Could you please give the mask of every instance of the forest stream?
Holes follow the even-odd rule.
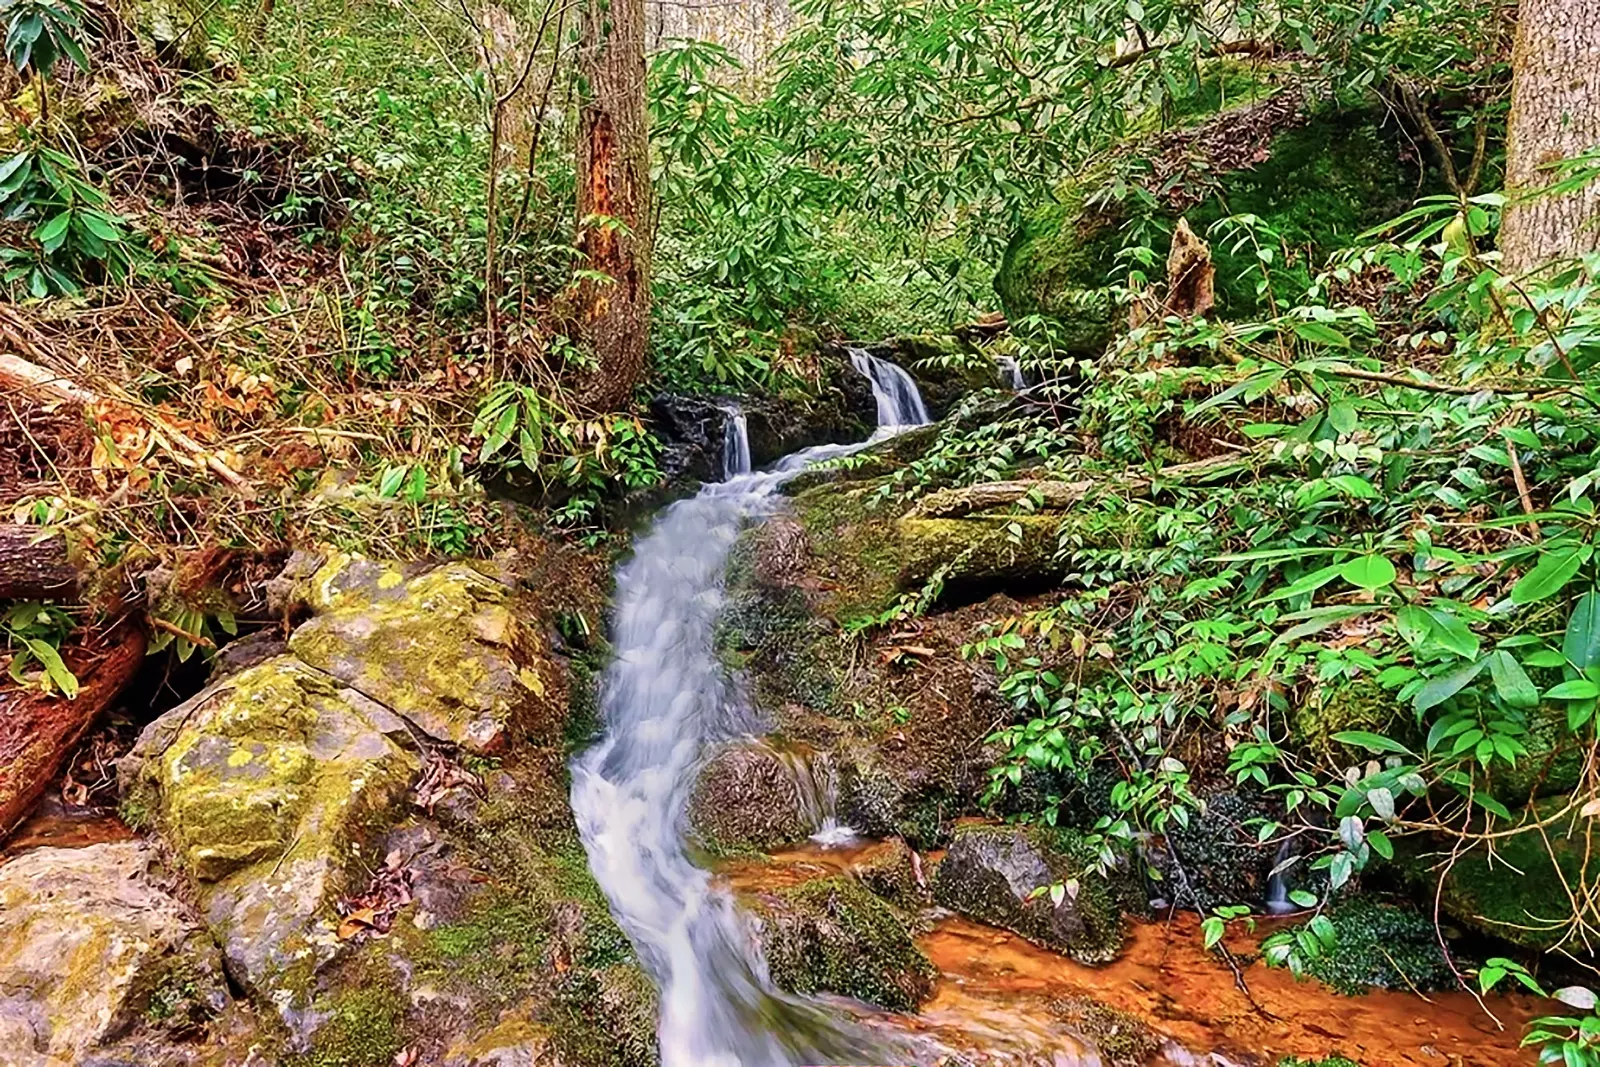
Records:
[[[824,1063],[998,1064],[1079,1067],[1139,1061],[1166,1067],[1249,1065],[1297,1055],[1319,1057],[1332,1039],[1368,1064],[1469,1067],[1528,1062],[1516,1039],[1530,1013],[1512,998],[1496,998],[1500,1027],[1464,992],[1421,998],[1390,990],[1349,999],[1275,971],[1252,968],[1248,994],[1200,944],[1197,917],[1184,913],[1137,924],[1125,955],[1106,968],[1083,967],[1014,935],[941,911],[917,940],[941,974],[933,997],[916,1016],[887,1014],[841,998],[809,999],[785,993],[771,981],[732,892],[771,889],[849,870],[882,847],[836,824],[825,798],[810,804],[820,825],[811,845],[761,859],[725,861],[714,873],[694,864],[683,837],[687,801],[709,745],[750,732],[752,721],[712,642],[728,554],[742,528],[776,512],[780,486],[810,464],[848,454],[866,445],[807,448],[780,461],[769,471],[751,472],[742,415],[729,411],[724,456],[726,478],[665,509],[617,573],[615,659],[601,682],[606,736],[573,766],[572,802],[593,872],[661,991],[660,1049],[664,1067],[772,1067]],[[853,365],[871,380],[880,423],[873,442],[929,421],[915,383],[900,368],[855,349]],[[1109,1004],[1151,1027],[1119,1056],[1098,1049],[1090,1025],[1064,1025],[1061,1006]]]

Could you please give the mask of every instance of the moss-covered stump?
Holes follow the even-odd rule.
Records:
[[[972,825],[959,828],[934,877],[934,892],[938,903],[977,920],[1014,931],[1033,942],[1087,964],[1107,963],[1120,953],[1124,937],[1122,915],[1111,886],[1091,869],[1093,857],[1074,833],[1037,827]],[[1056,884],[1066,887],[1058,905],[1047,892],[1036,892]]]
[[[1290,90],[1265,101],[1215,115],[1199,126],[1165,135],[1147,146],[1161,179],[1156,222],[1171,227],[1184,216],[1203,238],[1212,224],[1225,216],[1254,215],[1292,252],[1292,262],[1275,266],[1307,281],[1328,253],[1343,246],[1364,230],[1403,211],[1418,188],[1419,168],[1405,159],[1407,151],[1379,109],[1307,104]],[[1119,205],[1089,201],[1108,170],[1100,166],[1057,191],[1057,199],[1030,214],[1007,248],[994,284],[1010,318],[1042,313],[1059,321],[1068,332],[1068,347],[1096,354],[1115,330],[1116,311],[1106,286],[1116,280],[1126,209]],[[1245,315],[1257,306],[1256,282],[1261,275],[1252,244],[1212,240],[1218,301],[1222,310]]]
[[[1588,838],[1592,822],[1573,812],[1560,815],[1570,802],[1563,796],[1538,801],[1519,812],[1524,831],[1496,840],[1493,858],[1482,845],[1458,857],[1444,880],[1442,901],[1445,911],[1463,924],[1529,948],[1548,949],[1562,943],[1574,908],[1567,888],[1600,880],[1600,852]],[[1440,855],[1410,862],[1412,875],[1431,888],[1437,876],[1434,865],[1443,864]],[[1591,909],[1584,918],[1593,923],[1597,917]]]
[[[693,840],[714,855],[769,851],[804,840],[819,828],[823,796],[828,790],[832,771],[825,759],[814,754],[786,752],[760,742],[732,743],[710,758],[697,776],[687,810]]]
[[[142,1026],[148,1029],[172,1018],[188,1025],[221,1010],[229,1002],[216,949],[187,908],[155,884],[156,853],[149,845],[132,841],[99,844],[77,849],[38,849],[0,866],[0,1062],[28,1067],[83,1063],[93,1050]]]
[[[558,731],[564,712],[553,703],[541,636],[529,633],[513,606],[511,589],[465,564],[450,564],[410,576],[398,566],[335,556],[311,579],[311,602],[318,615],[293,632],[289,649],[300,659],[392,709],[431,736],[482,754],[500,751],[513,721],[534,735],[548,736]]]
[[[798,994],[835,993],[893,1010],[914,1010],[931,994],[936,973],[932,964],[914,943],[906,925],[894,909],[849,878],[829,878],[747,898],[745,902],[758,921],[760,940],[771,977],[779,987]]]

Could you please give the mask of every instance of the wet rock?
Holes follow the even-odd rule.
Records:
[[[1085,997],[1069,997],[1052,1001],[1048,1006],[1051,1014],[1065,1022],[1072,1030],[1092,1043],[1105,1067],[1141,1067],[1152,1062],[1163,1043],[1162,1038],[1137,1017]]]
[[[915,909],[931,902],[931,889],[920,857],[901,838],[892,838],[851,866],[849,873],[874,894],[902,908]]]
[[[123,1035],[152,1016],[194,1009],[202,1014],[221,1010],[227,1000],[216,950],[187,909],[154,881],[155,852],[143,842],[123,841],[72,849],[36,849],[0,867],[0,1062],[17,1067],[47,1067],[82,1062],[92,1050]]]
[[[526,1003],[503,1013],[493,1025],[484,1030],[461,1038],[447,1050],[443,1058],[442,1067],[556,1067],[554,1041],[548,1027],[537,1022],[537,1008]]]
[[[1260,844],[1253,829],[1256,820],[1271,816],[1271,808],[1258,797],[1237,793],[1217,793],[1205,796],[1202,810],[1191,816],[1187,827],[1174,823],[1168,827],[1169,842],[1154,840],[1147,846],[1146,861],[1163,875],[1162,883],[1178,894],[1185,882],[1199,900],[1178,899],[1178,906],[1206,911],[1219,906],[1239,904],[1258,906],[1267,898],[1271,873],[1276,861],[1276,849]],[[1292,867],[1291,883],[1309,877],[1304,862]],[[1172,848],[1183,868],[1182,876],[1174,867]]]
[[[759,937],[772,979],[782,988],[799,994],[836,993],[894,1010],[914,1010],[931,994],[936,972],[930,961],[916,946],[903,920],[889,905],[849,878],[828,878],[752,897],[747,902],[759,922]]]
[[[1110,885],[1091,869],[1093,855],[1072,832],[1020,826],[967,826],[959,828],[934,877],[934,893],[939,903],[972,918],[1009,929],[1042,946],[1063,953],[1085,964],[1103,964],[1118,956],[1124,937],[1121,913]],[[1034,891],[1060,883],[1067,891],[1060,904]]]
[[[338,948],[332,902],[348,887],[347,870],[358,861],[362,844],[390,822],[419,766],[416,757],[397,742],[410,740],[403,722],[386,708],[287,655],[259,664],[212,687],[148,725],[123,765],[124,790],[148,811],[199,888],[200,906],[235,979],[281,1010],[293,1028],[307,1023],[300,1013],[306,978]]]
[[[739,742],[722,749],[706,763],[696,780],[688,808],[690,826],[695,839],[708,850],[717,854],[770,850],[804,840],[819,827],[818,786],[802,757],[758,742]]]
[[[299,659],[391,709],[431,736],[481,754],[503,749],[506,731],[516,722],[534,731],[559,732],[559,711],[546,706],[546,667],[536,653],[542,641],[528,632],[511,605],[511,589],[465,564],[450,564],[413,575],[397,566],[356,558],[335,558],[312,578],[312,603],[320,613],[297,629],[290,639],[290,649]]]

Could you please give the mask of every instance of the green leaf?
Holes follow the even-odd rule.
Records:
[[[1349,348],[1351,341],[1340,332],[1325,324],[1312,321],[1294,323],[1294,333],[1303,339],[1318,345]]]
[[[1403,640],[1413,647],[1420,646],[1434,630],[1429,614],[1423,608],[1408,604],[1400,607],[1396,612],[1396,629]]]
[[[1385,736],[1365,731],[1343,731],[1331,735],[1331,740],[1343,744],[1365,749],[1372,752],[1415,755],[1403,745]]]
[[[23,643],[32,655],[39,660],[51,682],[68,700],[75,699],[79,691],[79,683],[76,677],[67,667],[56,648],[45,641],[34,638],[22,638]]]
[[[1589,556],[1588,546],[1570,546],[1541,553],[1538,563],[1512,587],[1510,596],[1513,603],[1520,606],[1533,603],[1551,596],[1565,586],[1577,573]]]
[[[1451,698],[1477,678],[1487,665],[1487,658],[1461,666],[1447,674],[1430,679],[1417,693],[1414,698],[1414,709],[1420,714]]]
[[[1341,567],[1340,576],[1353,585],[1370,590],[1377,590],[1392,584],[1397,576],[1396,567],[1386,558],[1379,555],[1368,555],[1351,560]]]
[[[1469,628],[1464,620],[1452,612],[1437,608],[1424,609],[1434,624],[1431,636],[1441,646],[1465,658],[1476,658],[1481,648],[1481,641]]]
[[[1500,698],[1513,707],[1528,708],[1537,706],[1539,702],[1539,693],[1517,660],[1507,651],[1497,650],[1488,657],[1492,679]]]
[[[1353,431],[1358,424],[1358,418],[1355,408],[1350,403],[1341,401],[1330,405],[1327,411],[1328,423],[1340,434],[1347,434]]]
[[[52,252],[59,248],[66,236],[73,215],[69,210],[61,212],[38,228],[35,232],[34,236],[41,244],[46,252]]]
[[[1586,679],[1574,679],[1559,684],[1547,691],[1544,696],[1551,699],[1576,700],[1592,699],[1600,695],[1600,685]]]
[[[1564,637],[1562,651],[1566,659],[1579,670],[1583,671],[1600,663],[1600,594],[1592,591],[1579,598],[1568,620]]]
[[[1336,475],[1329,480],[1348,496],[1357,499],[1377,499],[1381,497],[1379,490],[1364,478],[1350,474]]]
[[[1293,890],[1288,895],[1290,900],[1301,908],[1311,908],[1316,906],[1318,898],[1315,894],[1305,890]]]

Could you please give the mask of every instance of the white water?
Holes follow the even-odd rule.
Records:
[[[1292,839],[1286,839],[1281,844],[1275,856],[1273,868],[1270,872],[1265,907],[1268,914],[1279,915],[1292,913],[1301,909],[1289,897],[1288,871],[1295,864],[1296,856]]]
[[[724,425],[723,466],[724,479],[751,472],[751,455],[746,414],[737,406],[732,404],[722,409],[727,417]]]
[[[607,734],[573,764],[572,805],[593,873],[661,993],[659,1031],[662,1067],[788,1067],[792,1065],[911,1062],[891,1044],[821,1003],[785,994],[772,986],[749,928],[730,896],[689,860],[683,843],[687,798],[707,744],[732,733],[738,718],[731,690],[713,648],[713,629],[722,601],[726,556],[744,525],[772,512],[776,488],[810,462],[851,452],[860,445],[815,447],[786,458],[773,472],[737,473],[666,509],[616,576],[615,659],[602,680],[601,703]],[[880,433],[928,421],[914,383],[897,367],[863,354],[857,364],[872,381],[879,408]]]
[[[995,357],[1001,373],[1009,388],[1015,391],[1019,392],[1027,388],[1027,381],[1019,363],[1014,357],[1007,355]]]
[[[873,356],[864,349],[850,348],[848,352],[855,368],[870,380],[877,405],[879,431],[925,425],[931,421],[914,380],[904,369],[892,363]]]

